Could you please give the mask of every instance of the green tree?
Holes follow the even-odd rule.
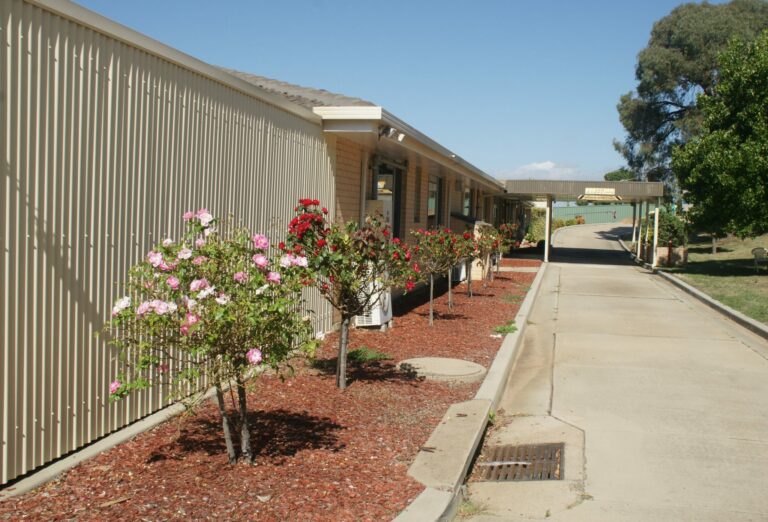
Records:
[[[688,3],[675,8],[671,13],[654,24],[648,45],[639,54],[636,69],[637,89],[622,96],[617,107],[621,122],[627,132],[624,142],[613,142],[616,149],[625,157],[630,168],[640,179],[673,181],[670,168],[671,150],[676,145],[684,143],[700,132],[703,118],[695,100],[700,92],[711,96],[717,82],[717,56],[732,38],[737,37],[744,41],[752,41],[763,29],[768,28],[768,2],[761,0],[734,0],[727,4]]]
[[[636,178],[635,174],[630,170],[624,167],[610,172],[609,172],[604,175],[604,181],[611,181],[615,182],[620,181],[634,181]]]
[[[719,58],[720,73],[717,85],[712,94],[700,96],[699,103],[703,116],[702,134],[674,152],[673,166],[683,189],[687,191],[686,199],[693,204],[689,215],[693,223],[706,230],[731,232],[741,237],[754,237],[768,231],[768,30],[752,43],[734,41]]]
[[[411,237],[417,242],[413,250],[421,272],[429,277],[429,295],[430,299],[429,312],[429,325],[433,326],[434,279],[444,274],[448,275],[449,303],[449,308],[453,308],[451,290],[451,270],[458,262],[461,251],[456,248],[457,236],[449,229],[426,230],[422,229],[411,231]]]
[[[406,291],[413,289],[416,272],[410,265],[411,254],[407,246],[397,238],[392,238],[388,225],[374,217],[368,216],[362,224],[356,221],[340,222],[329,222],[327,209],[320,206],[320,201],[305,198],[295,207],[296,217],[290,222],[285,244],[278,245],[286,252],[280,261],[290,265],[297,256],[303,260],[306,255],[307,265],[315,276],[314,281],[306,280],[307,284],[314,283],[322,295],[341,315],[341,328],[337,364],[337,386],[344,390],[347,385],[347,354],[351,321],[355,316],[367,314],[379,300],[381,293],[393,286],[404,286]]]

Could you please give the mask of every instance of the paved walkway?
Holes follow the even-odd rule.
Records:
[[[615,240],[616,225],[589,225],[561,230],[555,237],[553,261],[549,266],[525,336],[521,352],[500,405],[496,426],[485,442],[489,445],[565,441],[564,480],[520,483],[470,483],[469,492],[472,503],[483,510],[471,520],[644,521],[768,521],[768,343],[717,314],[657,277],[629,262]]]

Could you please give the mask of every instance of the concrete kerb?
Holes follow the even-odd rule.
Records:
[[[649,264],[637,259],[636,255],[632,253],[619,237],[619,242],[623,248],[627,251],[638,264],[642,263],[643,266],[662,278],[681,289],[713,309],[724,315],[735,322],[762,337],[768,339],[768,326],[765,325],[720,302],[671,274],[666,272],[661,269],[651,267]]]
[[[463,483],[470,465],[485,432],[489,418],[489,413],[494,412],[502,395],[525,331],[529,315],[538,293],[547,266],[546,262],[540,268],[515,318],[518,330],[506,335],[502,344],[473,400],[454,404],[448,410],[408,470],[408,474],[424,485],[426,489],[394,520],[398,522],[450,521],[455,517],[459,504],[464,497]]]

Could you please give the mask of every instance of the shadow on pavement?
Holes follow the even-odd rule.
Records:
[[[584,248],[570,246],[566,247],[562,246],[553,246],[550,255],[550,261],[560,263],[587,264],[618,265],[618,266],[629,265],[635,265],[627,252],[620,248],[614,249],[606,249]],[[627,234],[631,234],[631,227],[623,226],[617,226],[610,229],[595,231],[596,236],[606,241],[617,242],[618,238]]]

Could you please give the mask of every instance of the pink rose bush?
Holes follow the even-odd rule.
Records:
[[[301,308],[303,286],[312,276],[305,258],[297,255],[287,264],[281,263],[280,255],[271,258],[269,238],[234,226],[232,222],[219,223],[206,208],[184,213],[187,232],[178,239],[166,239],[130,270],[126,286],[128,295],[115,301],[107,327],[112,335],[112,343],[121,353],[121,372],[109,386],[110,399],[117,400],[139,390],[158,385],[169,391],[169,398],[187,397],[190,389],[202,393],[206,382],[216,388],[229,459],[232,463],[238,458],[232,441],[229,415],[223,407],[223,390],[232,381],[240,397],[240,455],[246,459],[252,458],[245,392],[246,382],[257,369],[270,368],[279,372],[289,354],[297,350],[312,351],[317,343],[309,317],[304,317]]]

